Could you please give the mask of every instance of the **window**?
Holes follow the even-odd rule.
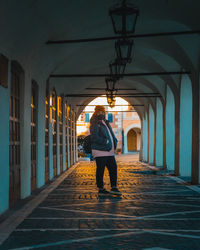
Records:
[[[108,120],[111,124],[113,121],[113,114],[112,113],[108,113]]]
[[[85,113],[85,122],[89,122],[90,118],[89,120],[89,113]]]

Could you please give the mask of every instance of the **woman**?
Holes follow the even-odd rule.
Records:
[[[105,119],[105,110],[104,106],[96,105],[94,113],[90,120],[91,145],[93,158],[95,158],[97,167],[96,172],[96,183],[99,190],[99,194],[108,194],[109,192],[104,188],[103,183],[103,178],[105,167],[106,166],[109,172],[110,179],[111,185],[111,189],[110,193],[115,194],[121,194],[117,187],[117,166],[116,161],[114,155],[114,151],[117,146],[117,140],[113,132],[108,120]]]

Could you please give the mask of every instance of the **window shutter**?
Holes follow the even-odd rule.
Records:
[[[113,121],[113,114],[112,113],[108,113],[108,119],[111,124]]]

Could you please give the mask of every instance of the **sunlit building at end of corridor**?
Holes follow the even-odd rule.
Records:
[[[111,108],[108,106],[106,97],[98,97],[88,104],[80,115],[77,121],[77,137],[81,136],[83,137],[89,135],[90,133],[89,129],[90,125],[90,118],[92,117],[96,105],[103,105],[106,110],[106,119],[108,119],[117,139],[118,139],[118,143],[116,152],[121,153],[126,153],[140,150],[141,140],[141,124],[140,119],[137,113],[132,106],[130,106],[128,102],[122,98],[118,97],[116,98],[116,102],[115,107]]]

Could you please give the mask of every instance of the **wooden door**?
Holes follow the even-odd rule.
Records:
[[[36,157],[36,129],[37,123],[36,119],[37,111],[37,86],[34,82],[32,85],[31,98],[31,190],[32,192],[35,188],[36,189],[37,174]]]
[[[71,167],[72,163],[72,158],[71,160],[72,154],[71,155],[72,149],[72,144],[71,129],[71,110],[69,106],[68,107],[68,128],[69,142],[69,157],[68,155],[69,159],[69,162],[70,166],[68,167]]]
[[[75,135],[74,126],[74,112],[72,109],[71,114],[71,137],[72,145],[71,143],[72,151],[72,157],[71,155],[72,159],[72,166],[74,163],[74,146],[75,138],[74,140]]]
[[[52,95],[52,116],[53,128],[53,132],[52,130],[53,134],[53,176],[56,176],[57,174],[57,97],[55,91]]]
[[[45,184],[49,179],[49,104],[48,95],[48,91],[46,91],[45,109]]]
[[[128,132],[127,136],[128,150],[129,151],[136,151],[137,149],[137,133],[132,129]]]
[[[10,106],[10,112],[9,133],[9,202],[10,206],[12,206],[20,199],[21,187],[21,182],[20,177],[21,173],[20,164],[20,75],[19,71],[16,70],[14,66],[12,66],[11,73],[11,85]]]
[[[66,138],[65,136],[65,141],[66,145],[65,143],[65,148],[66,162],[66,169],[68,169],[68,123],[67,108],[67,104],[65,104],[65,134]]]
[[[60,173],[64,172],[63,171],[63,114],[62,103],[62,99],[60,96],[58,99],[58,104],[59,110],[58,108],[59,124],[59,135],[60,151]]]

